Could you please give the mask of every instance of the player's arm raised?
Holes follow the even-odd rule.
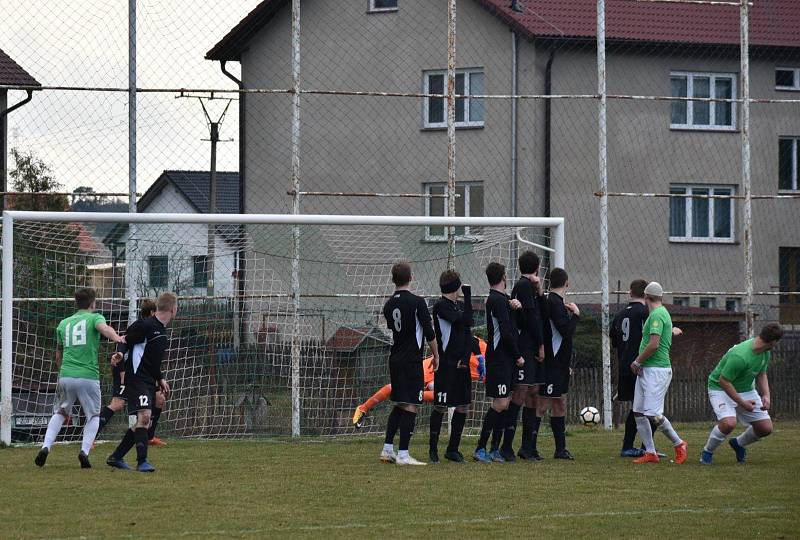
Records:
[[[767,372],[762,370],[757,376],[755,382],[757,390],[762,399],[762,410],[768,410],[771,404],[769,384],[768,381]]]
[[[647,345],[644,349],[631,364],[631,369],[634,374],[639,375],[641,368],[641,364],[650,358],[657,350],[660,344],[661,336],[654,333],[649,336],[649,340]]]

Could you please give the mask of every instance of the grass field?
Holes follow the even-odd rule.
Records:
[[[556,537],[565,538],[800,538],[800,423],[779,423],[770,439],[752,446],[747,465],[736,465],[727,444],[717,452],[715,466],[706,468],[697,464],[698,454],[707,434],[708,425],[676,426],[689,443],[691,460],[681,467],[665,461],[656,465],[636,466],[618,456],[621,433],[572,429],[568,443],[577,461],[480,465],[474,463],[405,468],[380,464],[376,458],[382,442],[376,438],[350,440],[227,442],[169,441],[169,447],[152,449],[151,460],[159,471],[150,475],[112,470],[103,464],[114,445],[102,444],[93,454],[94,469],[78,469],[77,446],[55,446],[44,469],[33,466],[34,448],[0,449],[0,538],[263,538],[267,537],[388,538]],[[412,453],[421,458],[426,454],[427,434],[419,433],[412,442]],[[552,456],[552,439],[547,437],[540,443],[546,457]],[[666,445],[666,440],[658,434],[657,444]],[[462,448],[472,450],[471,438]]]

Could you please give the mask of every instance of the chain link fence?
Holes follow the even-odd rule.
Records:
[[[800,409],[796,365],[800,319],[800,7],[792,0],[715,1],[697,0],[234,0],[222,3],[196,0],[107,2],[102,0],[0,2],[0,109],[3,120],[3,204],[6,209],[98,211],[497,216],[564,216],[570,295],[584,310],[570,406],[594,405],[611,417],[617,362],[606,338],[609,318],[626,303],[628,284],[637,277],[661,282],[676,323],[686,332],[673,346],[675,373],[667,409],[678,420],[706,420],[705,377],[727,348],[767,322],[781,322],[788,332],[774,356],[772,382],[776,415],[796,417]],[[402,235],[387,230],[304,236],[299,228],[281,237],[248,228],[227,235],[215,230],[176,256],[183,239],[176,231],[162,233],[163,252],[143,251],[140,231],[89,223],[80,225],[78,250],[93,259],[69,285],[95,284],[120,314],[152,291],[153,276],[187,274],[184,296],[201,306],[215,298],[230,308],[231,330],[213,334],[232,355],[222,357],[174,338],[177,352],[215,369],[215,376],[198,375],[194,396],[175,410],[208,409],[208,400],[222,399],[228,408],[253,407],[237,434],[291,433],[352,434],[347,417],[381,385],[382,342],[369,329],[363,342],[373,375],[368,382],[343,376],[328,416],[309,414],[293,425],[284,406],[270,420],[266,403],[284,403],[298,376],[306,389],[348,365],[325,347],[331,336],[377,322],[382,299],[391,292],[385,265],[403,256],[420,268],[418,291],[435,296],[437,274],[482,238],[481,230],[430,226]],[[264,336],[283,318],[326,320],[325,335],[291,331],[268,346]],[[232,434],[173,412],[167,407],[165,428],[188,437]],[[243,300],[255,288],[284,296],[263,309]],[[514,254],[529,244],[504,240],[500,249],[515,279]],[[32,354],[47,366],[55,343],[44,334]],[[546,230],[531,230],[522,238],[539,244],[546,259],[551,240]],[[320,394],[303,390],[299,409],[318,412]],[[365,431],[381,430],[381,408],[376,408]],[[233,372],[238,385],[220,383],[216,369]],[[281,262],[265,268],[261,254],[281,254]],[[324,255],[333,266],[318,276],[315,264]],[[359,306],[343,305],[336,295],[360,297]],[[314,279],[316,298],[303,297]],[[23,298],[46,298],[32,290]]]

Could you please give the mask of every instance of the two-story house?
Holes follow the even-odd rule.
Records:
[[[484,94],[589,95],[581,99],[459,99],[456,111],[458,213],[468,215],[553,215],[567,218],[567,262],[573,290],[598,290],[600,269],[597,131],[596,12],[595,0],[519,0],[520,11],[512,10],[508,0],[462,0],[458,3],[456,92],[467,96]],[[440,98],[355,97],[303,94],[300,155],[303,191],[444,193],[447,170],[446,103]],[[301,9],[301,86],[308,89],[441,93],[446,89],[447,2],[426,0],[305,0]],[[739,13],[735,7],[607,0],[607,87],[610,95],[736,98],[740,96]],[[609,189],[613,192],[742,195],[739,103],[612,99],[608,106]],[[658,279],[671,291],[744,291],[742,201],[725,199],[611,198],[610,205],[610,275],[612,287],[638,277]],[[290,212],[291,157],[290,153],[291,95],[249,95],[241,113],[245,136],[242,142],[245,212]],[[205,55],[208,59],[241,63],[244,88],[291,88],[291,29],[289,0],[264,0]],[[750,23],[751,95],[758,98],[792,98],[800,94],[800,3],[790,0],[754,3]],[[751,122],[753,194],[797,193],[800,188],[800,104],[753,104]],[[800,290],[800,232],[797,201],[758,200],[753,203],[755,291]],[[302,200],[303,213],[445,214],[442,199],[308,198]],[[414,246],[446,240],[446,231],[429,229],[412,237],[398,233],[399,255],[413,258]],[[741,296],[711,294],[701,298],[676,295],[675,303],[739,310]],[[797,297],[785,297],[780,317],[786,322],[800,322]],[[438,268],[424,276],[433,290]]]

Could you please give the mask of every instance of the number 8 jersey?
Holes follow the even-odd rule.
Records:
[[[393,338],[390,361],[395,362],[401,361],[414,362],[421,362],[425,341],[432,341],[435,337],[430,314],[425,300],[407,290],[397,290],[384,305],[383,312],[388,328],[392,330]]]
[[[58,345],[63,348],[62,363],[59,377],[91,379],[99,381],[98,354],[100,334],[96,327],[100,324],[105,324],[106,320],[103,315],[86,310],[80,310],[73,315],[61,321],[56,330]]]

